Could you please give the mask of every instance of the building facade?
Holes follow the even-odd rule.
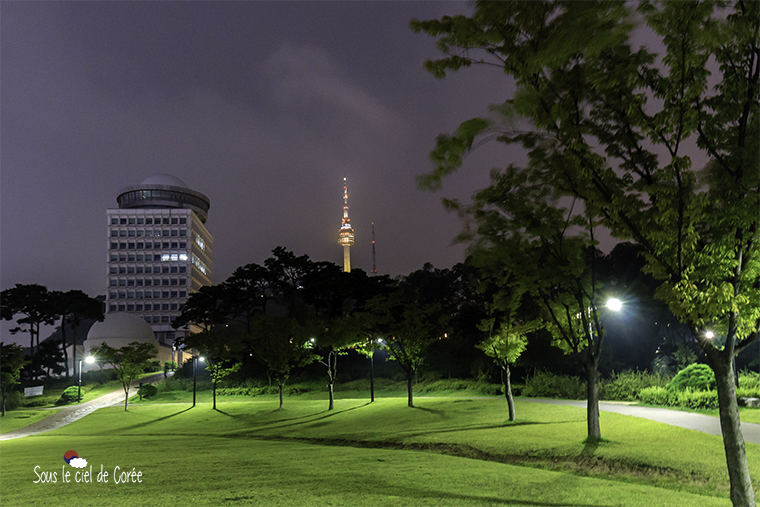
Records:
[[[189,189],[183,181],[170,175],[157,175],[146,179],[141,184],[122,189],[117,198],[118,208],[107,210],[107,288],[106,314],[126,312],[139,316],[151,326],[155,337],[160,344],[171,345],[175,339],[183,336],[189,330],[175,330],[171,325],[190,295],[204,285],[212,285],[212,250],[213,238],[205,224],[210,203],[208,198],[199,192]]]

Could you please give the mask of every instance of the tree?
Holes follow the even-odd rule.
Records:
[[[63,372],[65,368],[62,365],[64,358],[60,343],[51,339],[45,339],[37,349],[35,356],[35,362],[39,365],[40,371],[45,371],[48,378]]]
[[[408,406],[413,408],[413,383],[416,373],[424,361],[426,351],[435,342],[446,337],[446,325],[449,319],[442,310],[440,303],[423,304],[410,285],[400,283],[393,292],[376,296],[367,302],[365,310],[358,317],[367,323],[373,335],[385,337],[381,348],[389,353],[390,357],[397,361],[407,375]]]
[[[173,320],[172,327],[176,329],[187,326],[191,324],[200,327],[203,332],[210,332],[215,324],[219,324],[224,322],[227,315],[227,311],[225,300],[227,293],[224,286],[218,285],[202,286],[198,291],[191,294],[183,307],[179,316]]]
[[[0,292],[0,315],[3,320],[12,320],[17,315],[23,315],[16,322],[20,325],[9,330],[12,335],[18,332],[27,332],[30,336],[30,357],[39,360],[39,354],[35,354],[35,338],[38,350],[39,344],[40,325],[44,324],[51,325],[57,316],[55,307],[52,303],[50,295],[46,287],[36,284],[17,284],[12,288]],[[36,379],[41,367],[38,361],[32,366],[31,378]]]
[[[309,337],[309,332],[298,324],[296,320],[288,317],[270,316],[260,315],[253,320],[252,347],[260,361],[267,367],[267,374],[270,379],[274,378],[279,388],[279,408],[283,408],[283,396],[284,386],[293,368],[308,365],[318,359],[307,344]]]
[[[214,331],[209,330],[196,334],[187,336],[182,340],[184,345],[197,350],[206,358],[206,370],[209,371],[212,382],[213,409],[216,410],[216,392],[218,383],[229,375],[239,370],[242,365],[235,360],[240,358],[243,346],[240,333],[233,328],[225,327]]]
[[[0,395],[2,398],[2,416],[5,416],[6,410],[6,402],[13,390],[15,386],[20,384],[20,379],[21,371],[25,365],[29,363],[29,360],[25,358],[22,347],[16,344],[5,344],[0,341]]]
[[[482,320],[479,329],[489,334],[477,347],[493,360],[502,369],[502,377],[510,421],[516,421],[515,408],[510,379],[511,375],[510,366],[515,363],[527,346],[528,335],[544,326],[543,321],[539,318],[526,320],[522,311],[523,297],[528,291],[529,285],[519,275],[523,266],[522,257],[525,253],[520,242],[515,241],[510,244],[511,248],[495,248],[485,251],[480,251],[470,257],[470,262],[480,267],[476,275],[478,292],[489,294],[487,305],[488,317]]]
[[[731,5],[721,2],[642,2],[635,5],[655,46],[664,48],[663,54],[632,47],[633,15],[628,4],[613,2],[477,2],[473,15],[412,22],[412,28],[437,37],[446,58],[426,62],[426,68],[441,78],[449,71],[480,64],[497,66],[514,79],[517,92],[493,111],[513,121],[514,128],[503,128],[502,122],[479,118],[464,122],[453,136],[440,136],[432,156],[438,167],[421,183],[435,186],[443,176],[461,167],[463,156],[487,136],[524,146],[531,156],[525,171],[541,182],[582,200],[587,210],[619,239],[634,241],[645,250],[646,268],[660,283],[657,294],[678,318],[689,325],[716,374],[721,423],[733,505],[755,505],[738,412],[733,374],[733,358],[759,337],[760,322],[760,253],[758,247],[758,209],[760,202],[760,101],[758,89],[760,74],[760,3],[740,0]],[[718,342],[708,338],[707,329],[722,337]]]
[[[130,386],[137,376],[143,373],[151,360],[155,357],[157,351],[155,346],[149,343],[132,342],[127,345],[117,349],[112,347],[105,343],[92,349],[91,354],[96,357],[99,363],[107,363],[111,365],[116,372],[117,378],[122,384],[125,394],[125,411],[128,411],[128,406],[129,390]]]
[[[61,344],[64,358],[67,379],[69,376],[69,367],[66,334],[66,324],[71,325],[73,332],[73,354],[72,365],[76,366],[77,362],[76,352],[77,340],[77,331],[83,320],[93,320],[102,321],[104,317],[101,303],[97,300],[91,297],[79,290],[71,290],[66,292],[55,291],[51,293],[51,298],[56,308],[55,312],[61,319],[60,330],[61,328]]]

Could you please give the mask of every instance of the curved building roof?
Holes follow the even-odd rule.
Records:
[[[106,315],[104,321],[95,323],[89,330],[85,344],[85,350],[88,351],[93,347],[97,346],[104,342],[115,348],[120,348],[132,342],[146,343],[150,343],[157,346],[158,344],[150,325],[140,317],[133,314],[125,313],[112,313]]]
[[[210,204],[208,197],[201,193],[190,189],[182,180],[167,174],[158,174],[145,179],[141,184],[127,187],[121,190],[117,198],[119,208],[182,208],[191,209],[196,212],[203,223],[207,221],[207,215]]]
[[[178,178],[174,176],[167,174],[160,174],[151,176],[142,181],[140,185],[160,185],[180,187],[185,188],[189,188],[185,182]]]

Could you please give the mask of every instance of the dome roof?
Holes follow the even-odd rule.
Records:
[[[126,340],[125,344],[134,341],[156,344],[157,342],[154,337],[153,331],[150,325],[141,318],[135,315],[127,313],[113,313],[106,315],[104,321],[95,323],[90,329],[88,333],[87,340],[98,344],[103,341],[110,340]]]
[[[178,187],[185,188],[190,188],[183,181],[176,177],[171,175],[165,174],[160,174],[151,176],[142,181],[140,185],[161,185]]]

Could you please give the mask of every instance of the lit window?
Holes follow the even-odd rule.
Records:
[[[171,254],[171,261],[177,261],[178,259],[178,254]]]
[[[188,259],[188,258],[187,254],[179,254],[179,260],[182,261],[187,261]],[[180,272],[184,272],[184,266],[182,266]]]
[[[163,261],[169,261],[170,259],[170,254],[162,254],[161,259]]]
[[[205,251],[205,244],[202,238],[198,235],[195,236],[195,241],[201,249]]]

